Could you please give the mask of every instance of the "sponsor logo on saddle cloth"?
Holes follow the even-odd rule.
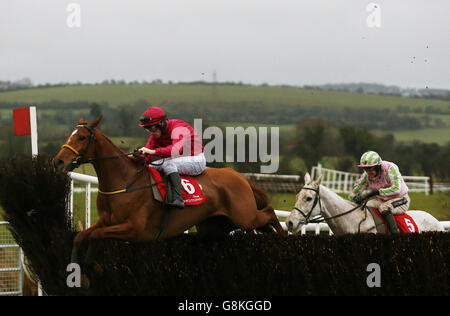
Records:
[[[401,214],[397,215],[394,215],[396,222],[400,232],[407,233],[417,233],[420,231],[419,230],[415,222],[412,218],[412,217],[407,214]],[[374,207],[369,207],[377,216],[379,220],[383,223],[385,228],[385,232],[389,232],[389,228],[378,209]]]
[[[202,190],[200,185],[193,177],[181,175],[182,197],[185,205],[197,205],[203,203],[207,198],[202,194]],[[155,199],[162,202],[166,200],[167,187],[162,177],[158,171],[150,166],[147,165],[147,168],[151,176],[152,180],[153,187],[153,191]]]

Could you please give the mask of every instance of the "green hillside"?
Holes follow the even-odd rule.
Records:
[[[148,105],[163,105],[170,116],[190,120],[201,117],[211,122],[222,122],[227,125],[233,125],[245,123],[253,125],[270,125],[284,126],[283,134],[287,131],[295,131],[295,124],[302,120],[316,118],[330,121],[338,125],[349,124],[367,128],[381,134],[392,133],[400,141],[419,140],[425,142],[434,142],[443,145],[450,139],[450,101],[375,95],[284,87],[236,85],[180,84],[119,84],[115,85],[79,85],[39,88],[0,92],[0,118],[2,124],[8,124],[12,115],[11,109],[20,105],[38,105],[39,125],[46,124],[59,134],[67,128],[68,124],[81,116],[89,117],[91,103],[101,104],[103,113],[107,113],[103,124],[128,116],[129,120],[133,119]],[[132,135],[116,133],[112,136]]]
[[[413,110],[424,109],[428,106],[445,111],[450,111],[450,103],[446,101],[412,98],[404,98],[391,96],[368,95],[355,93],[314,90],[286,87],[230,85],[219,85],[163,84],[159,85],[149,84],[139,84],[135,85],[93,85],[39,88],[14,91],[0,92],[0,102],[40,103],[52,100],[67,102],[72,101],[107,102],[112,106],[135,103],[140,100],[146,100],[155,105],[165,101],[174,102],[186,102],[190,103],[199,102],[261,102],[268,106],[275,107],[280,104],[289,105],[329,107],[343,108],[345,107],[361,109],[388,108],[394,109],[398,106],[406,106]]]

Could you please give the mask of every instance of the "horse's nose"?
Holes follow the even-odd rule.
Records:
[[[61,171],[64,167],[64,161],[60,159],[53,159],[53,164],[56,170]]]
[[[293,223],[292,220],[289,220],[286,222],[288,230],[291,231],[293,227]]]

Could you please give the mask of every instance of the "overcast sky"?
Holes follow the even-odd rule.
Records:
[[[81,82],[98,82],[105,79],[150,81],[156,79],[177,81],[212,80],[212,73],[216,69],[218,81],[299,85],[350,82],[372,82],[419,88],[429,87],[450,89],[450,0],[390,0],[386,1],[344,0],[102,0],[0,0],[0,80],[16,80],[28,76],[34,83]],[[75,12],[66,10],[70,3],[80,4],[80,27],[68,27],[67,18]],[[377,10],[381,27],[369,27],[366,20],[370,14],[372,18]],[[366,10],[371,2],[378,4],[378,9]]]

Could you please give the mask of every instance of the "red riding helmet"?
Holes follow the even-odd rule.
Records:
[[[167,118],[166,114],[165,113],[161,108],[157,107],[150,107],[143,113],[139,120],[140,120],[140,124],[137,126],[144,127],[148,127],[154,125],[162,125],[163,123]]]

